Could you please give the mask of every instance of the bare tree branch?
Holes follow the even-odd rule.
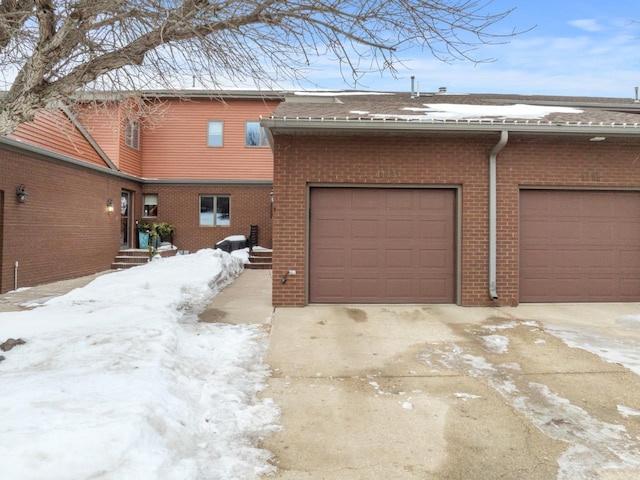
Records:
[[[395,70],[399,51],[417,45],[444,62],[456,59],[483,61],[471,55],[478,45],[507,41],[514,33],[500,35],[490,30],[511,12],[488,13],[492,0],[53,0],[0,0],[0,64],[5,72],[16,71],[7,94],[0,99],[0,134],[8,134],[20,123],[31,120],[38,110],[59,101],[67,101],[83,89],[112,91],[148,88],[179,88],[178,79],[194,76],[204,85],[215,86],[252,80],[257,87],[284,80],[301,80],[312,63],[326,56],[355,81],[370,70]]]

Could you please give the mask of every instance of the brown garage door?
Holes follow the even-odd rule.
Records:
[[[520,194],[520,301],[525,302],[563,302],[640,301],[640,192],[590,191],[522,190]]]
[[[309,298],[312,303],[453,303],[455,294],[455,233],[454,221],[455,189],[312,188],[310,195],[310,253]]]

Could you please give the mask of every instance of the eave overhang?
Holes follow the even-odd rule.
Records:
[[[485,119],[463,120],[422,120],[395,118],[321,118],[261,117],[261,124],[271,133],[326,131],[362,132],[375,131],[412,133],[425,132],[494,133],[506,130],[515,133],[562,135],[626,136],[640,138],[640,123],[626,124],[614,123],[572,122],[560,123],[541,120],[507,120]]]

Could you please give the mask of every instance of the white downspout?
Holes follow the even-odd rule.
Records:
[[[497,261],[497,224],[496,220],[497,214],[497,155],[508,142],[508,130],[502,130],[499,142],[492,148],[489,158],[489,295],[492,300],[498,300],[496,281]]]

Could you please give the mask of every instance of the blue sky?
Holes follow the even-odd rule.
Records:
[[[446,86],[449,92],[578,95],[612,97],[635,97],[634,87],[640,84],[640,9],[636,0],[494,0],[487,11],[495,12],[516,8],[514,12],[494,28],[503,34],[515,29],[523,31],[535,26],[532,30],[513,38],[509,43],[481,48],[474,53],[479,58],[495,58],[494,62],[474,65],[468,62],[443,63],[430,56],[428,52],[407,52],[409,69],[400,70],[396,81],[389,75],[369,74],[357,88],[399,91],[410,89],[410,76],[414,74],[422,92],[437,91],[439,87]],[[337,69],[324,69],[309,76],[322,88],[353,88],[354,84],[347,84],[339,76]]]

